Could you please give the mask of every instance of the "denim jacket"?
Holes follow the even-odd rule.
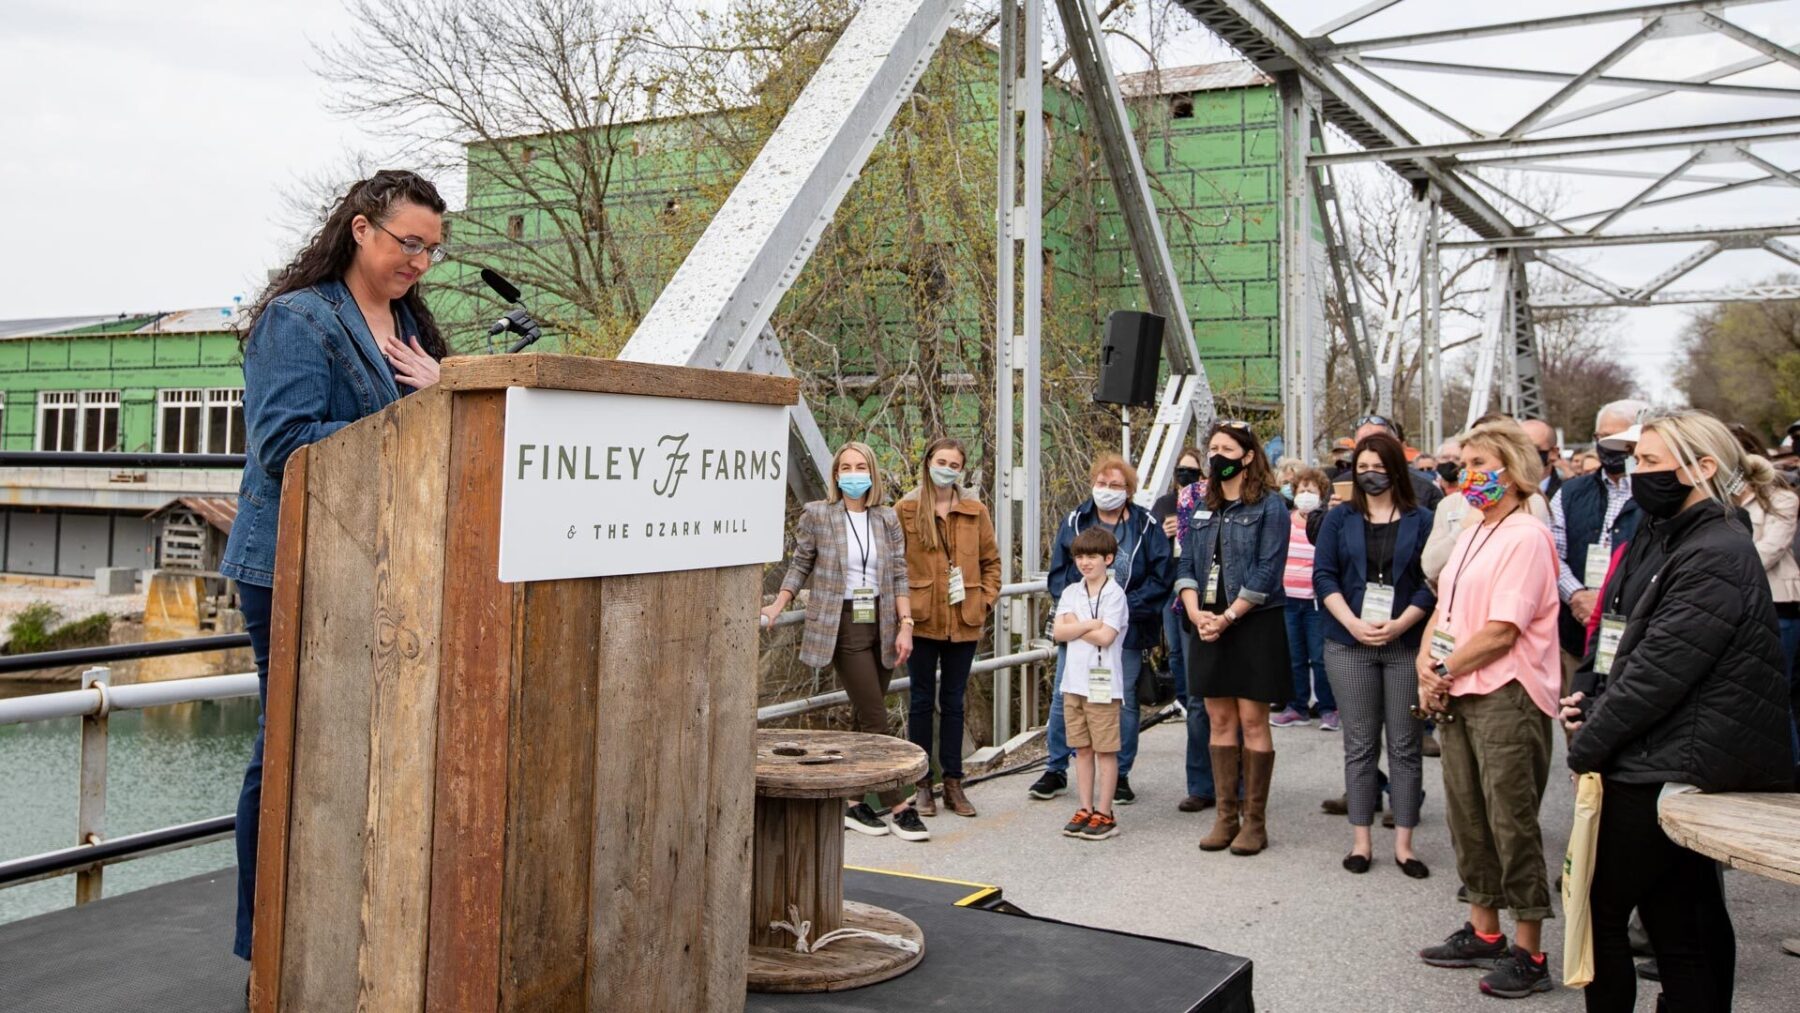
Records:
[[[282,477],[289,454],[395,402],[403,393],[345,284],[335,280],[277,297],[259,316],[244,347],[246,456],[235,519],[220,569],[225,576],[249,584],[272,587]],[[404,306],[395,304],[403,334],[414,335],[418,326]]]
[[[1284,576],[1289,537],[1289,519],[1285,502],[1279,494],[1270,490],[1256,503],[1230,502],[1221,510],[1209,511],[1203,506],[1195,511],[1182,546],[1174,587],[1176,593],[1192,588],[1204,598],[1203,583],[1211,571],[1215,540],[1222,542],[1222,565],[1225,595],[1220,604],[1227,606],[1239,597],[1254,604],[1257,609],[1285,606]]]

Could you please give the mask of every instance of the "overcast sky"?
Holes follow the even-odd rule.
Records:
[[[0,47],[0,88],[10,97],[0,115],[9,143],[0,149],[0,180],[7,240],[0,248],[0,319],[215,306],[251,292],[290,243],[281,199],[301,179],[344,165],[347,151],[383,151],[384,143],[325,111],[325,85],[314,77],[311,42],[345,32],[350,21],[334,0],[185,0],[180,4],[119,0],[10,0]],[[1568,71],[1580,70],[1639,27],[1615,25],[1410,49],[1388,55]],[[1550,94],[1556,85],[1392,72],[1394,80],[1477,128],[1498,131]],[[1800,189],[1759,186],[1729,197],[1639,213],[1619,222],[1619,229],[1800,220]],[[1569,132],[1629,129],[1709,118],[1737,119],[1800,113],[1793,100],[1679,95],[1563,128]],[[1681,77],[1753,55],[1736,43],[1708,34],[1655,41],[1614,68],[1621,75]],[[1656,396],[1672,394],[1664,379],[1686,310],[1629,310],[1619,348]],[[1336,37],[1345,39],[1413,32],[1471,21],[1461,0],[1406,0]],[[1659,246],[1575,256],[1620,284],[1640,284],[1691,251],[1693,246]],[[1673,288],[1751,283],[1781,270],[1784,263],[1763,252],[1726,253]],[[1800,0],[1733,5],[1723,13],[1738,24],[1789,43],[1800,20]],[[1645,181],[1560,175],[1566,212],[1604,206],[1636,191]],[[1485,5],[1478,21],[1627,6],[1626,0],[1514,0],[1502,6]],[[1271,7],[1303,33],[1360,4],[1360,0],[1273,0]],[[1368,92],[1425,141],[1457,140],[1450,130],[1375,85]],[[1228,57],[1229,50],[1198,31],[1184,30],[1173,47],[1179,63]],[[1800,87],[1800,72],[1779,65],[1736,77],[1732,82]],[[1800,144],[1771,143],[1756,150],[1787,168],[1800,165]],[[1680,152],[1640,156],[1633,168],[1662,172],[1686,156]],[[1750,175],[1742,165],[1720,164],[1694,170],[1726,179]],[[1121,70],[1141,62],[1127,46],[1113,45]],[[1620,93],[1602,88],[1575,99],[1573,109]],[[1188,16],[1175,11],[1168,23],[1185,27]]]

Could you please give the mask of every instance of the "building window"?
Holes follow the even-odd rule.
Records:
[[[524,228],[524,215],[513,215],[508,217],[507,224],[507,236],[509,240],[522,240]]]
[[[243,392],[241,388],[217,388],[213,389],[172,389],[159,392],[159,425],[157,449],[163,453],[204,454],[243,453],[245,444],[243,409]]]
[[[113,452],[119,450],[119,391],[40,391],[37,447],[44,451],[62,451]]]
[[[1192,94],[1175,96],[1170,103],[1171,112],[1174,119],[1188,119],[1194,117],[1194,100]]]
[[[530,145],[523,145],[521,153],[521,160],[522,164],[529,164],[534,161],[537,155],[537,147]]]

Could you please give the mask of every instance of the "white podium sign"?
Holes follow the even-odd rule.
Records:
[[[499,551],[499,579],[503,582],[550,580],[764,563],[782,557],[789,420],[786,407],[589,392],[512,388],[507,390]]]

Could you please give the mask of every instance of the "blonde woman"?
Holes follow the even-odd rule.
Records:
[[[761,611],[766,629],[810,580],[812,592],[807,603],[800,661],[815,668],[832,665],[851,704],[855,731],[891,735],[885,698],[895,668],[906,661],[913,650],[913,619],[902,529],[894,509],[883,504],[884,490],[873,451],[863,442],[846,443],[834,456],[826,499],[805,504],[796,530],[795,545],[788,572],[774,601]],[[902,791],[882,792],[880,800],[894,820],[891,826],[859,799],[846,811],[845,828],[871,836],[894,835],[908,841],[928,841],[930,834]]]
[[[1458,537],[1442,575],[1435,610],[1424,631],[1416,660],[1420,708],[1438,713],[1447,824],[1469,900],[1469,922],[1441,944],[1420,951],[1421,959],[1435,967],[1489,967],[1479,986],[1483,993],[1515,999],[1553,989],[1541,942],[1541,924],[1552,912],[1538,813],[1548,776],[1561,681],[1557,639],[1557,560],[1550,529],[1528,510],[1544,470],[1536,447],[1517,422],[1503,418],[1479,425],[1462,437],[1463,497],[1480,517]],[[1502,908],[1513,910],[1517,945],[1509,946],[1499,921]]]
[[[1752,536],[1735,515],[1741,498],[1764,510],[1791,498],[1764,457],[1747,455],[1722,423],[1704,411],[1654,412],[1618,439],[1635,443],[1634,499],[1647,517],[1602,590],[1602,628],[1577,674],[1577,689],[1562,702],[1572,771],[1601,773],[1604,787],[1593,882],[1590,889],[1596,974],[1583,994],[1589,1011],[1629,1011],[1635,1007],[1636,983],[1626,925],[1631,910],[1638,910],[1656,955],[1667,1008],[1706,1013],[1730,1010],[1736,951],[1733,932],[1714,861],[1673,844],[1659,827],[1656,806],[1669,783],[1710,792],[1790,791],[1793,773],[1782,653],[1768,578]]]

